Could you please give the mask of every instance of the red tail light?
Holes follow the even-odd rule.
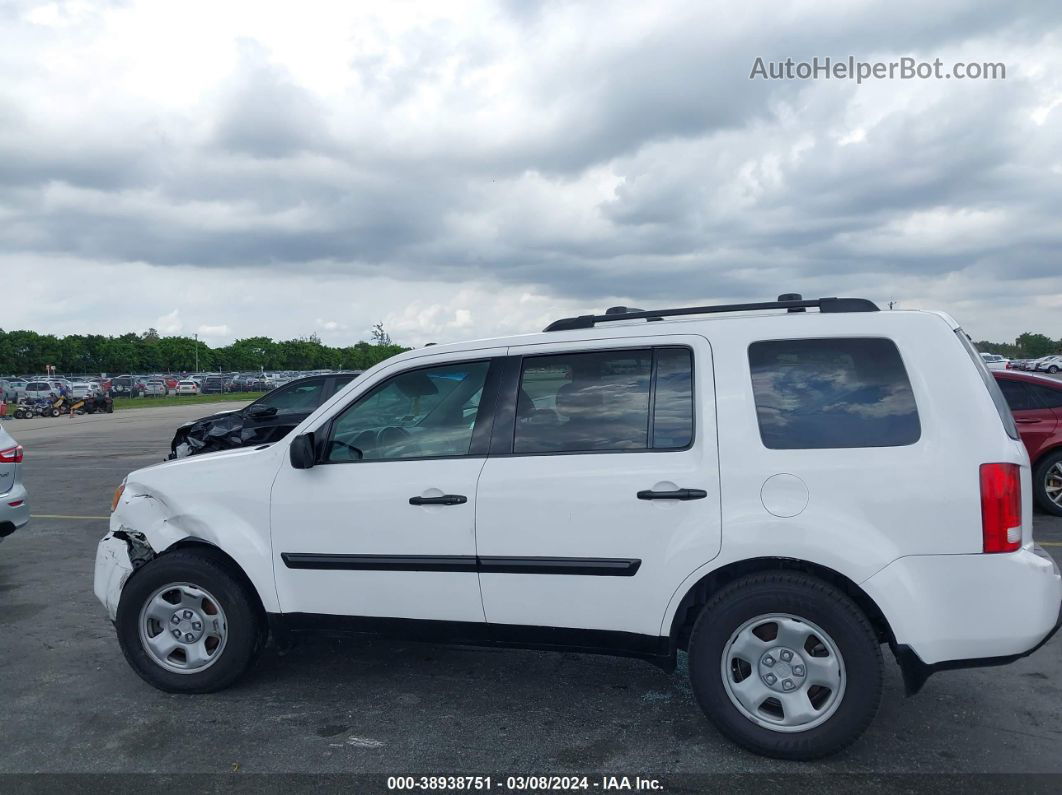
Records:
[[[1017,464],[1003,463],[988,463],[980,465],[980,480],[983,534],[983,552],[988,553],[999,553],[1016,551],[1021,545],[1021,495],[1020,468]]]
[[[22,462],[24,455],[23,446],[19,445],[14,447],[0,451],[0,464],[16,464]]]

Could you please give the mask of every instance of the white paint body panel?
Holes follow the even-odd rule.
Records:
[[[954,332],[955,321],[939,313],[897,311],[847,314],[757,314],[675,321],[600,324],[597,328],[432,347],[402,354],[366,372],[318,409],[293,434],[269,448],[194,456],[132,473],[110,527],[140,531],[157,553],[188,537],[212,543],[227,552],[246,572],[269,612],[312,612],[575,627],[667,636],[682,598],[705,576],[729,564],[761,558],[789,558],[829,568],[859,585],[880,606],[899,643],[909,645],[925,662],[1019,653],[1049,632],[1057,616],[1062,583],[1056,569],[1032,548],[1030,465],[1023,445],[1009,438],[975,367]],[[342,408],[382,379],[410,367],[532,350],[541,353],[656,344],[693,346],[696,354],[697,436],[692,450],[673,453],[577,454],[326,465],[295,471],[288,461],[288,445],[297,434],[319,429]],[[882,337],[895,341],[908,372],[920,416],[921,439],[905,447],[815,450],[768,450],[760,441],[747,354],[749,344],[763,339]],[[283,552],[439,555],[606,557],[641,559],[643,568],[633,577],[419,572],[335,572],[286,569],[279,557]],[[1023,469],[1023,551],[983,556],[978,469],[984,462],[1012,462]],[[111,611],[127,572],[115,547],[97,559],[97,594]],[[674,503],[638,502],[633,493],[666,483],[708,491],[706,500]],[[469,496],[463,507],[409,507],[408,498],[432,490]],[[775,476],[785,474],[785,490],[763,486]]]

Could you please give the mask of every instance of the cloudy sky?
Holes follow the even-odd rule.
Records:
[[[0,326],[61,333],[144,331],[201,335],[214,344],[260,333],[279,338],[316,333],[333,345],[365,338],[372,323],[381,319],[395,340],[409,345],[538,329],[554,317],[625,303],[647,306],[771,299],[780,292],[858,296],[951,311],[976,338],[1011,339],[1026,329],[1062,337],[1062,4],[1055,2],[677,2],[317,3],[0,0]],[[845,58],[870,61],[899,59],[1005,63],[1006,80],[749,80],[754,60]]]

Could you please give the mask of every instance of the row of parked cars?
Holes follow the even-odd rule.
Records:
[[[279,371],[270,373],[247,372],[183,374],[120,375],[109,378],[16,376],[0,379],[0,399],[9,402],[17,402],[25,398],[34,400],[62,394],[77,398],[100,394],[108,394],[114,397],[150,397],[172,395],[219,394],[233,392],[267,392],[300,377],[328,374],[328,371]]]
[[[1044,372],[1054,375],[1062,370],[1062,354],[1055,354],[1033,359],[1009,359],[998,354],[980,353],[982,358],[990,370],[1015,370],[1037,372]]]

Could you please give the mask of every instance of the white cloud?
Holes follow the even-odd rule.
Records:
[[[154,326],[159,333],[163,335],[179,335],[183,328],[183,324],[179,316],[179,310],[174,308],[170,313],[158,317]]]

